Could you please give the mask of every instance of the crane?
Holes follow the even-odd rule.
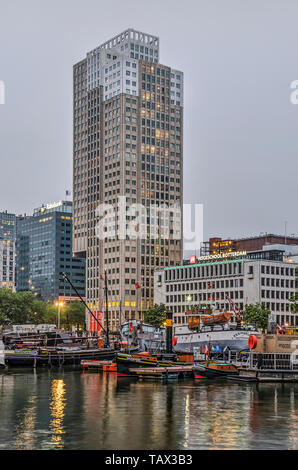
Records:
[[[238,306],[234,303],[230,297],[226,294],[226,298],[229,304],[231,309],[234,313],[235,314],[237,323],[240,323],[242,319],[242,313]]]

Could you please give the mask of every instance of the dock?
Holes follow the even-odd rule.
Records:
[[[111,372],[117,372],[117,368],[116,364],[112,361],[89,360],[88,360],[82,360],[81,362],[81,366],[85,369],[96,371]]]
[[[250,369],[240,368],[239,371],[239,375],[234,377],[228,375],[228,379],[231,380],[250,382],[298,382],[298,371],[291,370],[285,369],[286,370],[278,369],[280,370],[274,369]]]
[[[133,368],[129,369],[130,373],[136,376],[141,379],[148,379],[157,378],[166,380],[171,379],[176,379],[180,378],[189,377],[189,376],[193,377],[193,366],[192,365],[188,366],[176,366],[162,367],[158,367],[148,368],[150,367],[142,368]]]

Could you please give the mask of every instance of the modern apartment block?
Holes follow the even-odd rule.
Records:
[[[16,235],[16,215],[5,211],[0,213],[0,287],[8,288],[14,291],[15,289],[15,273],[16,253],[15,249]]]
[[[164,222],[159,218],[157,223],[159,236],[154,239],[150,235],[152,220],[149,209],[153,205],[179,205],[182,214],[183,188],[183,73],[161,64],[159,60],[159,37],[129,29],[89,52],[73,69],[74,93],[73,175],[74,215],[73,248],[75,256],[85,256],[87,273],[86,293],[89,306],[94,310],[105,310],[103,274],[106,269],[109,295],[110,328],[116,328],[123,319],[139,319],[154,302],[153,286],[155,269],[182,264],[182,223],[177,225],[171,216],[169,222],[169,236],[163,236],[159,230]],[[141,204],[147,209],[147,214],[142,213],[142,223],[145,227],[146,236],[142,238],[120,237],[117,231],[123,221],[125,230],[134,219],[133,213],[125,214],[118,207],[119,197],[124,198],[124,206],[129,208],[134,204]],[[96,210],[102,203],[115,207],[110,216],[110,222],[116,231],[116,235],[107,233],[100,240],[95,226],[99,220]]]
[[[36,209],[32,216],[18,216],[17,221],[17,291],[31,291],[40,299],[52,301],[62,300],[66,302],[77,299],[76,292],[62,278],[62,273],[65,272],[82,297],[85,297],[85,259],[73,258],[72,253],[72,202],[66,201],[61,202],[45,205]]]
[[[298,265],[293,259],[284,258],[284,252],[277,249],[271,249],[254,252],[237,252],[226,254],[205,256],[198,258],[194,264],[189,264],[178,267],[169,267],[155,273],[155,303],[159,304],[164,303],[173,313],[175,326],[187,324],[188,320],[187,313],[195,306],[214,306],[219,310],[230,310],[226,297],[228,295],[242,312],[247,304],[265,303],[267,307],[275,317],[276,322],[281,325],[287,324],[298,326],[298,316],[291,313],[291,305],[289,300],[295,292],[297,285],[296,276]]]

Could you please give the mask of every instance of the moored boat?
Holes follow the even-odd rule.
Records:
[[[114,349],[93,349],[71,348],[41,348],[37,350],[24,350],[4,351],[5,364],[9,366],[18,367],[64,366],[69,365],[79,365],[82,360],[110,360],[114,359],[116,352]]]
[[[239,376],[228,375],[227,378],[231,380],[236,380],[250,382],[298,382],[298,336],[295,334],[286,334],[286,331],[278,329],[276,334],[272,334],[252,335],[249,339],[250,352],[246,364],[239,367]]]
[[[229,351],[239,351],[248,350],[248,340],[251,334],[258,334],[250,325],[245,326],[241,324],[241,314],[237,312],[221,312],[207,308],[200,308],[186,313],[188,321],[188,325],[180,326],[175,326],[175,332],[176,344],[175,349],[187,352],[203,352],[210,343],[211,352],[220,353],[224,353]]]
[[[195,378],[224,378],[228,376],[233,376],[239,374],[238,368],[234,365],[229,363],[217,362],[209,362],[209,364],[196,365],[194,368],[194,372]]]
[[[180,361],[167,360],[164,355],[158,355],[140,354],[130,355],[118,353],[116,359],[117,367],[117,371],[119,376],[136,376],[136,373],[130,369],[142,368],[169,367],[189,366],[191,363],[178,362]],[[191,370],[190,377],[193,373]]]

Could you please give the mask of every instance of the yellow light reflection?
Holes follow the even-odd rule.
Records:
[[[23,416],[16,427],[15,436],[15,440],[13,444],[13,447],[19,450],[34,450],[35,444],[35,438],[34,436],[36,420],[37,413],[36,410],[37,410],[36,395],[29,397],[28,402],[28,406],[22,410],[17,413]]]
[[[52,419],[50,424],[50,428],[52,432],[52,442],[56,448],[63,448],[63,436],[65,433],[63,425],[63,418],[64,420],[66,402],[65,395],[66,394],[65,385],[64,381],[61,379],[57,379],[52,381],[52,400],[50,404],[51,413]]]

